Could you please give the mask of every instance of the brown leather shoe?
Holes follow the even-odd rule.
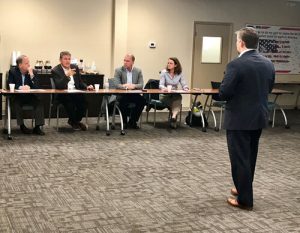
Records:
[[[133,122],[135,123],[131,123],[127,125],[128,128],[135,129],[140,129],[140,127],[136,124],[138,123]]]
[[[170,126],[172,129],[176,129],[177,127],[177,118],[171,118],[170,121]]]
[[[20,130],[21,130],[23,134],[30,134],[33,132],[31,130],[27,128],[23,123],[21,126],[20,124]]]
[[[253,206],[247,206],[239,204],[237,200],[234,198],[228,198],[227,201],[228,204],[234,207],[240,208],[241,209],[250,211],[253,210]]]
[[[81,130],[81,129],[78,123],[73,123],[72,126],[73,130],[77,131]]]
[[[33,132],[32,130],[33,134],[40,135],[40,136],[44,136],[45,134],[43,130],[42,132],[42,128],[41,130],[40,126],[36,126],[33,130]]]
[[[68,123],[72,128],[72,129],[76,131],[81,130],[81,129],[78,123],[73,122],[69,120],[68,119]]]
[[[80,122],[78,124],[79,128],[83,131],[86,131],[87,130],[87,126],[84,124]]]

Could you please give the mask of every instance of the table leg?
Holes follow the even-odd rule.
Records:
[[[110,134],[109,118],[108,101],[108,97],[109,99],[108,95],[105,99],[105,103],[106,117],[106,125],[107,123],[106,131],[106,135],[109,136]]]
[[[206,96],[206,98],[203,108],[204,113],[207,105],[208,100],[210,96],[208,93]]]
[[[195,108],[196,106],[197,99],[199,95],[197,94],[194,99],[191,109],[190,119],[188,120],[190,121],[189,124],[191,128],[192,126],[192,119],[194,106]],[[202,123],[202,131],[205,132],[206,132],[206,128],[205,124],[204,115],[203,116],[204,110],[202,109],[200,109],[200,115]]]
[[[282,114],[284,118],[285,124],[285,128],[288,129],[291,127],[288,124],[287,118],[285,113],[283,109],[276,103],[277,101],[278,96],[282,94],[275,94],[275,98],[273,102],[274,106],[273,114],[273,118],[272,127],[274,127],[275,119],[275,115],[276,107],[278,107],[281,111]]]
[[[8,133],[7,138],[8,140],[12,140],[11,131],[11,113],[10,100],[10,96],[7,96],[7,117]]]
[[[124,130],[123,118],[122,113],[119,107],[116,105],[116,107],[118,111],[120,119],[121,129],[120,133],[121,135],[125,135],[126,134]]]
[[[298,90],[298,91],[295,104],[295,109],[298,109],[298,100],[300,96],[300,90]]]
[[[196,105],[196,102],[199,95],[197,94],[196,94],[192,105],[190,110],[191,112],[189,121],[189,125],[191,128],[192,124],[192,119],[193,109]]]

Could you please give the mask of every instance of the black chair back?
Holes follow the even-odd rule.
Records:
[[[56,89],[55,83],[53,79],[54,78],[50,78],[51,86],[52,89]]]
[[[58,100],[58,94],[54,94],[54,93],[50,95],[50,108],[51,110],[51,105],[57,105],[61,104]],[[56,86],[53,78],[51,77],[50,76],[51,89],[56,89]]]
[[[221,84],[221,82],[211,81],[211,87],[214,89],[219,89]],[[213,94],[212,97],[213,100],[217,101],[221,101],[221,99],[219,95],[220,94]]]
[[[145,89],[159,89],[159,82],[161,81],[154,79],[149,79],[144,88]],[[146,93],[143,95],[147,102],[148,103],[149,103],[151,99],[158,100],[159,100],[159,94],[148,94]]]

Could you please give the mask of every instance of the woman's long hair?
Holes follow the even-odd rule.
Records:
[[[173,61],[175,65],[176,65],[174,69],[174,73],[178,75],[182,73],[182,67],[179,61],[176,57],[170,57],[169,59]],[[168,67],[167,65],[166,69],[169,73],[170,71],[168,68]]]

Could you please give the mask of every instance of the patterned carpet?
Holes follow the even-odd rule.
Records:
[[[231,207],[225,202],[232,184],[224,129],[218,133],[209,128],[205,134],[198,128],[190,128],[184,125],[176,130],[168,130],[165,120],[167,115],[161,113],[157,127],[144,123],[141,130],[127,130],[127,134],[122,137],[116,129],[110,136],[105,136],[104,123],[99,131],[95,131],[95,119],[90,119],[91,125],[87,132],[74,132],[66,128],[58,132],[52,127],[45,127],[46,136],[22,135],[13,123],[14,140],[8,141],[2,137],[0,143],[0,232],[54,232],[93,233],[186,232],[300,232],[300,110],[292,110],[287,112],[291,129],[282,128],[282,119],[278,113],[276,128],[270,128],[264,131],[261,140],[254,185],[254,210],[249,212]]]

